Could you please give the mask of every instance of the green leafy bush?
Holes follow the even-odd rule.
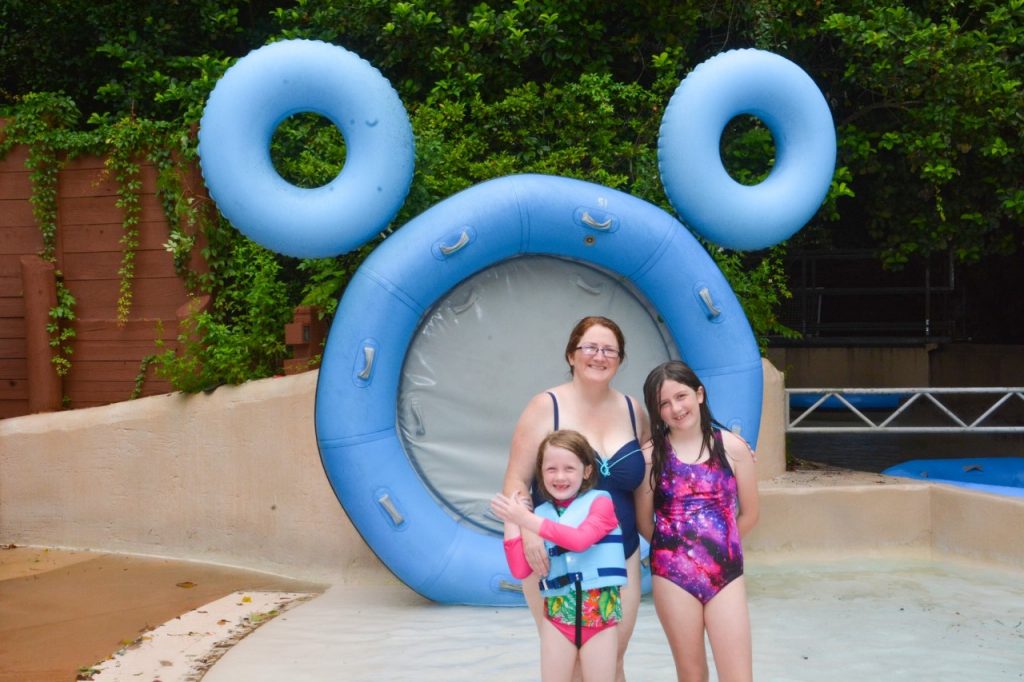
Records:
[[[334,42],[356,52],[380,69],[401,94],[416,134],[416,173],[407,201],[390,227],[367,247],[337,258],[299,261],[265,252],[166,183],[162,199],[175,230],[167,246],[196,293],[211,296],[211,306],[188,322],[178,355],[162,354],[158,366],[180,389],[195,390],[273,373],[284,354],[282,326],[297,303],[316,304],[329,317],[353,272],[381,238],[436,203],[477,182],[512,173],[552,173],[608,185],[668,208],[657,167],[656,146],[661,116],[675,86],[696,64],[727,49],[753,46],[781,53],[806,69],[824,92],[837,125],[839,145],[836,173],[824,205],[807,228],[790,240],[796,246],[880,248],[886,263],[895,268],[920,254],[951,251],[961,263],[1018,251],[1024,238],[1024,159],[1015,149],[1024,135],[1021,45],[1024,41],[1024,0],[954,0],[942,4],[782,0],[716,4],[659,0],[613,3],[596,0],[292,0],[186,0],[182,2],[38,3],[10,0],[0,10],[0,100],[22,140],[32,138],[41,226],[52,231],[46,178],[59,152],[83,148],[156,122],[163,150],[149,149],[150,158],[195,161],[195,126],[209,91],[234,59],[272,39],[307,38]],[[759,253],[738,254],[707,246],[736,291],[759,338],[793,335],[775,315],[789,294],[781,262],[786,246]],[[345,160],[344,140],[318,116],[298,115],[286,121],[275,136],[271,153],[278,170],[293,183],[312,188],[332,179]],[[724,164],[739,182],[754,183],[772,167],[774,151],[770,133],[754,121],[733,122],[722,142]],[[207,236],[210,273],[201,277],[186,270],[197,229]]]

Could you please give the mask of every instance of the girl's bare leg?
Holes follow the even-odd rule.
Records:
[[[579,653],[580,669],[583,679],[587,682],[614,682],[616,678],[615,663],[619,647],[618,634],[619,626],[608,628],[593,636],[584,644]]]
[[[679,682],[707,682],[709,678],[704,637],[704,607],[699,600],[683,589],[670,581],[655,575],[652,579],[652,590],[656,612],[667,637],[673,657]]]
[[[622,586],[620,590],[622,609],[622,619],[616,629],[619,631],[618,638],[618,653],[616,663],[616,682],[625,682],[624,663],[625,654],[636,623],[642,594],[641,579],[640,551],[636,550],[626,561],[627,575],[627,584]]]
[[[752,654],[751,631],[745,586],[745,582],[742,576],[728,585],[704,606],[704,618],[720,682],[749,682],[753,679],[752,668]]]
[[[543,639],[547,629],[553,629],[565,641],[565,636],[557,632],[546,619],[543,595],[540,594],[539,583],[540,578],[536,574],[532,574],[522,581],[523,593],[531,613],[535,620],[542,643],[542,655],[543,653]],[[570,678],[572,682],[582,682],[583,679],[578,665],[574,665],[574,669]]]
[[[574,643],[569,640],[545,618],[540,625],[541,653],[541,676],[542,682],[571,682],[578,667],[579,655]]]

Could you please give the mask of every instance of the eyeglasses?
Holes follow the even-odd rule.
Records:
[[[577,347],[576,349],[582,352],[584,356],[591,357],[595,356],[600,352],[605,358],[612,359],[616,359],[620,357],[620,350],[610,347],[599,347],[593,344],[584,344]]]

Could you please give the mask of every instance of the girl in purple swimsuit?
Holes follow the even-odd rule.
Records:
[[[656,611],[668,638],[679,681],[709,679],[704,640],[705,630],[709,638],[719,680],[724,682],[752,680],[751,635],[744,580],[741,538],[755,525],[758,515],[758,494],[753,452],[739,436],[719,428],[712,418],[704,386],[693,371],[682,362],[671,361],[654,368],[645,381],[644,398],[651,421],[652,440],[647,444],[651,466],[643,494],[637,496],[637,524],[641,534],[651,539],[652,590]]]

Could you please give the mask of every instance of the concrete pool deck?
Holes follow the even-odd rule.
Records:
[[[0,552],[0,682],[71,679],[78,668],[94,668],[97,681],[135,679],[234,681],[405,680],[536,680],[539,648],[529,614],[524,609],[448,606],[429,602],[399,583],[383,568],[354,571],[319,594],[323,586],[219,566],[132,556],[18,547]],[[1020,565],[964,558],[924,544],[871,550],[855,549],[748,551],[747,578],[755,652],[755,673],[758,680],[904,680],[937,679],[1018,680],[1024,678],[1024,584]],[[762,485],[767,508],[779,508],[781,498],[841,500],[853,496],[870,505],[883,488],[901,489],[903,484],[871,474],[825,469],[797,471]],[[649,597],[645,597],[626,663],[632,680],[673,679],[672,659]],[[256,628],[232,635],[229,627],[261,610],[261,596],[281,597],[281,590],[305,590],[290,608]],[[987,520],[995,525],[1016,518],[1018,538],[1024,503],[985,495],[972,501],[988,508]],[[909,496],[938,497],[941,508],[965,492],[921,486]],[[156,639],[163,618],[172,626],[200,613],[206,618],[158,641],[129,641]]]
[[[802,562],[789,555],[779,563],[753,555],[747,572],[754,652],[755,680],[857,682],[868,679],[903,681],[955,679],[1019,680],[1024,673],[1024,587],[1019,574],[985,567],[939,563],[907,556],[882,557],[854,562]],[[204,678],[205,682],[248,682],[343,680],[430,680],[434,681],[529,680],[539,678],[539,646],[531,617],[524,609],[445,606],[430,603],[398,586],[372,588],[338,586],[257,630],[229,651]],[[645,596],[626,660],[628,679],[644,681],[676,679],[670,652],[650,598]]]
[[[348,661],[341,679],[535,679],[536,640],[524,610],[431,605],[393,580],[348,521],[323,473],[312,428],[315,371],[192,396],[174,394],[65,413],[0,420],[0,544],[152,557],[288,578],[281,591],[292,591],[296,582],[331,586],[327,592],[280,615],[241,640],[210,671],[206,679],[336,679],[332,666]],[[886,679],[923,679],[890,676],[893,658],[879,657],[874,649],[897,643],[894,655],[917,647],[918,668],[933,660],[957,667],[949,652],[971,658],[979,641],[1007,649],[988,679],[1022,679],[1020,618],[979,633],[972,625],[1023,612],[1017,585],[1024,570],[1024,500],[997,497],[953,487],[825,468],[784,472],[781,379],[766,365],[765,416],[758,445],[762,508],[760,524],[746,540],[758,679],[838,679],[836,669],[860,670],[857,680],[870,676],[843,653],[889,668],[871,668]],[[645,603],[627,663],[637,679],[670,679],[671,662],[650,603]],[[907,585],[907,593],[855,588],[859,578],[832,579],[855,567],[870,568],[875,561],[885,582]],[[936,614],[958,598],[962,622],[936,619]],[[212,600],[251,588],[234,577]],[[980,593],[962,592],[974,572],[985,576]],[[787,587],[794,572],[808,591],[806,600]],[[913,582],[938,571],[938,588]],[[461,652],[458,656],[432,657],[450,646]],[[939,642],[938,651],[925,654],[922,642]],[[277,673],[262,678],[245,665]],[[966,638],[943,639],[953,632],[968,633]],[[445,671],[424,675],[433,664]],[[863,637],[851,642],[850,629]],[[196,606],[179,605],[180,614]]]
[[[160,671],[153,679],[231,682],[238,680],[535,680],[539,647],[526,610],[432,604],[399,583],[383,566],[353,569],[321,592],[324,586],[228,567],[134,556],[32,548],[0,550],[0,682],[66,679],[78,668],[96,668],[98,680],[140,679],[133,671]],[[1006,530],[1011,552],[1023,555],[1024,501],[929,484],[907,484],[880,475],[823,468],[790,472],[760,484],[767,523],[750,537],[747,569],[757,680],[941,679],[958,675],[973,679],[1024,680],[1024,585],[1021,561],[975,544],[973,550],[941,526],[952,518],[969,533],[974,522]],[[899,495],[902,516],[891,519],[898,543],[872,548],[856,547],[863,525],[847,525],[848,534],[812,551],[770,541],[763,535],[780,533],[775,524],[792,525],[791,537],[846,515],[856,520],[873,506],[892,510],[890,495]],[[626,662],[633,680],[672,679],[672,660],[648,596]],[[227,627],[255,610],[261,594],[280,594],[287,590],[305,593],[290,609],[249,632],[230,637]],[[144,639],[161,622],[173,623],[196,611],[207,614],[203,628],[217,636],[198,643],[174,633],[158,644],[124,648],[134,638]],[[240,612],[241,590],[257,600]],[[913,525],[926,516],[934,526],[923,533]],[[797,521],[790,513],[793,502],[804,511]],[[941,546],[951,542],[961,551],[947,552]]]

